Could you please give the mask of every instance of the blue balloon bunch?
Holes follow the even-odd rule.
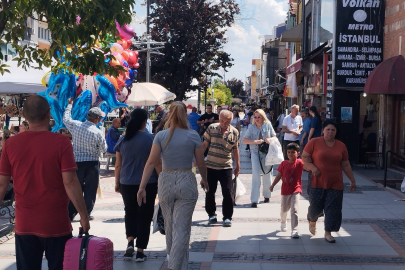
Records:
[[[83,122],[87,120],[87,113],[90,108],[97,105],[106,115],[116,108],[121,107],[128,107],[127,104],[117,101],[116,91],[114,86],[106,77],[99,75],[95,76],[90,82],[93,82],[89,85],[85,84],[89,89],[83,88],[84,84],[80,84],[80,76],[76,77],[74,74],[64,73],[60,73],[56,74],[52,73],[49,79],[47,90],[37,94],[46,98],[51,108],[51,114],[55,122],[52,132],[57,132],[58,130],[66,128],[63,123],[63,114],[68,104],[68,100],[71,98],[75,98],[72,109],[72,119]],[[104,116],[101,121],[105,120]]]

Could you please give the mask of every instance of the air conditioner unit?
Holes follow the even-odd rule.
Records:
[[[27,30],[28,30],[28,34],[31,35],[35,35],[35,31],[34,28],[32,28],[28,27]]]

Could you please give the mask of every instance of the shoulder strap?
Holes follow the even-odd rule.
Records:
[[[267,175],[268,174],[272,171],[273,167],[273,165],[271,166],[269,171],[266,173],[264,170],[262,163],[262,159],[260,157],[260,151],[259,153],[259,161],[261,169],[263,173],[263,174]]]
[[[80,250],[79,265],[79,270],[86,270],[87,252],[88,246],[90,239],[94,236],[90,235],[86,235],[82,237],[82,238]]]

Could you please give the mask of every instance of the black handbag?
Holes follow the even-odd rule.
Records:
[[[159,208],[157,216],[157,223],[159,228],[159,232],[163,235],[165,235],[164,220],[164,219],[160,205]]]
[[[265,154],[267,154],[269,149],[269,144],[265,142],[264,142],[260,144],[259,147],[259,151]]]

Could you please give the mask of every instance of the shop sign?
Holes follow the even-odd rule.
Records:
[[[301,67],[301,59],[287,67],[286,72],[287,77],[289,75],[297,72],[300,71]]]
[[[326,118],[328,119],[332,118],[332,113],[333,92],[332,85],[332,55],[330,54],[323,54],[324,58],[323,60],[324,64],[323,73],[323,90],[325,95],[326,93]]]
[[[335,75],[335,88],[344,88],[363,87],[370,73],[383,59],[383,41],[384,37],[385,1],[375,0],[337,0],[335,40],[334,45]]]

